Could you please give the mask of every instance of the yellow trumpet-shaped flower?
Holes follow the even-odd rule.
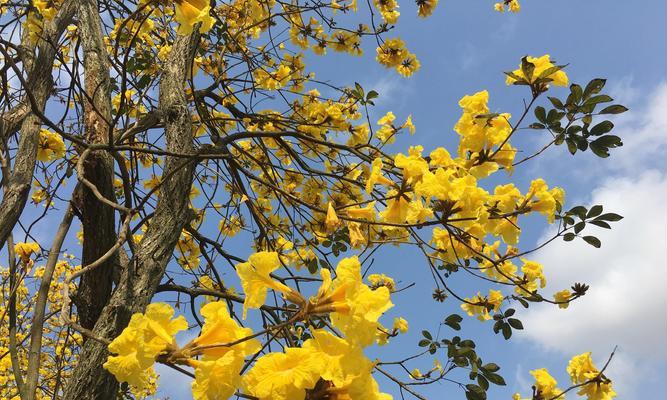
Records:
[[[557,382],[549,373],[547,369],[543,368],[536,370],[530,371],[530,373],[535,379],[535,385],[536,389],[540,396],[540,398],[549,399],[559,396],[563,392],[557,388]]]
[[[37,159],[44,162],[51,161],[58,158],[62,158],[65,153],[65,145],[62,138],[57,133],[42,129],[39,136],[39,143],[37,155]]]
[[[353,341],[339,338],[327,331],[320,329],[312,331],[312,338],[304,342],[303,348],[312,352],[313,356],[320,360],[320,383],[325,383],[317,386],[326,387],[331,399],[367,400],[390,400],[391,396],[379,392],[378,384],[371,374],[374,365],[363,353],[362,348]]]
[[[230,316],[227,303],[223,301],[218,301],[206,304],[202,307],[200,312],[205,320],[200,336],[194,339],[188,347],[201,348],[196,354],[203,354],[205,358],[218,358],[223,356],[229,352],[237,352],[242,358],[260,350],[260,343],[254,339],[240,341],[254,334],[251,328],[242,327]],[[239,342],[230,346],[226,346],[226,344]]]
[[[241,379],[239,372],[243,366],[244,360],[242,357],[238,357],[234,352],[229,352],[223,356],[216,359],[205,361],[191,360],[190,364],[195,367],[195,379],[192,384],[192,392],[194,400],[214,400],[231,398],[241,383]]]
[[[244,392],[256,397],[260,400],[296,400],[305,398],[306,390],[314,388],[320,376],[320,372],[323,368],[324,360],[313,357],[313,352],[302,348],[287,348],[285,353],[270,353],[259,358],[255,363],[252,369],[245,374],[242,380]]]
[[[175,9],[175,19],[179,24],[177,32],[181,35],[189,35],[192,31],[195,24],[201,22],[200,32],[208,32],[216,21],[209,15],[210,9],[210,4],[209,0],[181,0],[176,2]]]
[[[226,302],[219,301],[205,304],[201,309],[201,315],[206,319],[200,335],[183,348],[184,355],[202,355],[201,360],[189,360],[189,364],[195,367],[195,379],[192,385],[193,397],[197,400],[213,400],[231,397],[241,384],[240,372],[246,356],[256,353],[262,347],[256,339],[246,339],[253,334],[252,329],[241,327],[229,314]]]
[[[390,186],[394,185],[394,182],[382,175],[383,161],[379,158],[377,158],[372,162],[370,175],[366,183],[366,192],[370,194],[376,184],[382,184],[380,185]]]
[[[613,390],[611,381],[602,375],[593,363],[590,351],[573,357],[570,361],[567,367],[567,371],[571,378],[573,384],[582,384],[591,381],[593,381],[581,387],[577,394],[581,396],[587,396],[587,400],[610,400],[617,396]]]
[[[177,332],[187,328],[187,320],[182,316],[172,319],[175,311],[166,303],[154,303],[147,307],[145,314],[137,313],[132,316],[129,324],[118,337],[111,342],[108,347],[110,353],[115,354],[108,357],[103,367],[115,376],[117,380],[128,383],[136,388],[145,388],[148,384],[156,357],[166,350],[176,348],[174,337]]]
[[[390,300],[390,291],[386,286],[379,287],[373,290],[362,282],[361,265],[356,256],[341,260],[338,264],[336,270],[337,277],[331,284],[331,293],[343,297],[349,308],[341,307],[331,314],[333,325],[342,331],[347,340],[357,343],[361,346],[368,346],[374,342],[378,325],[378,320],[384,312],[393,306]]]
[[[243,319],[246,319],[248,308],[259,308],[264,304],[269,287],[282,293],[291,301],[297,302],[302,297],[289,287],[271,278],[270,274],[280,267],[281,263],[277,252],[272,252],[262,251],[252,255],[248,258],[248,262],[237,264],[236,269],[238,274],[246,297],[245,298],[243,310]]]
[[[328,205],[325,222],[326,229],[328,233],[334,232],[341,224],[341,222],[337,215],[335,210],[331,202],[329,202]]]
[[[362,207],[350,207],[345,209],[349,217],[357,219],[369,220],[371,221],[375,220],[375,201],[369,203],[366,207],[360,208]]]
[[[15,254],[20,258],[21,262],[28,265],[31,261],[30,259],[31,255],[40,251],[40,248],[38,244],[33,242],[27,243],[21,242],[15,244],[14,249]]]

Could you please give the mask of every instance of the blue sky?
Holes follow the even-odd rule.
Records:
[[[454,152],[457,137],[452,129],[461,112],[456,103],[462,96],[484,89],[489,90],[491,110],[518,114],[528,93],[521,87],[506,87],[503,71],[515,69],[522,56],[549,54],[560,63],[570,63],[567,72],[572,81],[584,84],[594,77],[606,77],[611,95],[632,110],[616,120],[618,133],[627,145],[602,161],[588,152],[572,158],[564,148],[558,148],[520,168],[511,179],[525,186],[534,177],[544,177],[550,185],[562,186],[568,194],[567,206],[600,203],[627,217],[613,231],[598,233],[604,244],[598,251],[586,245],[557,243],[533,257],[544,263],[550,283],[546,291],[564,289],[576,280],[591,284],[589,294],[565,311],[542,306],[519,315],[527,329],[507,341],[492,333],[491,326],[466,317],[463,322],[464,334],[474,339],[485,362],[496,362],[509,385],[489,391],[489,399],[509,399],[516,390],[527,396],[531,385],[530,369],[546,367],[566,386],[565,367],[570,356],[592,349],[597,364],[602,364],[616,344],[620,348],[608,374],[616,381],[619,398],[628,400],[654,398],[661,392],[658,372],[667,367],[667,349],[660,334],[667,329],[667,318],[663,308],[667,295],[659,284],[667,281],[667,269],[659,251],[667,242],[667,220],[664,216],[667,195],[667,46],[662,42],[667,35],[664,19],[667,14],[667,2],[658,0],[628,2],[596,0],[522,1],[523,10],[519,15],[494,13],[492,0],[442,0],[432,17],[424,20],[414,17],[415,7],[405,1],[395,35],[402,37],[421,62],[421,70],[408,80],[374,62],[374,47],[368,45],[362,58],[331,54],[325,58],[309,57],[318,79],[349,85],[358,80],[367,90],[376,89],[381,95],[373,112],[375,119],[391,109],[401,121],[410,113],[417,127],[417,135],[401,137],[390,151],[405,151],[410,144],[423,144],[428,150],[442,145]],[[369,350],[370,357],[380,353],[385,359],[399,359],[414,353],[422,328],[435,332],[441,319],[454,312],[460,312],[459,303],[450,299],[443,304],[431,300],[433,285],[423,258],[409,249],[386,248],[378,253],[374,264],[406,285],[415,282],[415,287],[394,296],[395,307],[385,316],[386,325],[395,316],[403,316],[410,321],[410,332],[393,340],[391,351]],[[189,379],[162,368],[162,393],[173,399],[190,399]],[[428,398],[462,398],[462,392],[453,384],[435,384],[417,389]],[[529,220],[522,241],[529,247],[549,230],[541,219]],[[519,143],[531,149],[548,139],[536,132],[525,132]],[[476,283],[459,279],[455,286],[465,297],[476,294]],[[394,385],[381,381],[383,389],[400,398]],[[37,227],[38,235],[46,238],[52,226]],[[427,370],[431,359],[410,366]],[[231,251],[244,255],[250,252],[240,245]],[[441,337],[455,333],[445,327]],[[565,97],[563,88],[553,93]]]

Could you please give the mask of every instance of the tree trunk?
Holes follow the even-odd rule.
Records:
[[[128,323],[132,313],[143,312],[155,293],[183,228],[193,218],[189,209],[189,191],[193,178],[195,158],[166,157],[164,179],[160,191],[155,213],[137,251],[121,274],[120,281],[113,293],[108,305],[104,308],[93,330],[96,335],[110,339],[116,337]],[[187,73],[192,62],[194,43],[198,38],[196,34],[190,37],[179,36],[174,44],[160,80],[160,111],[164,118],[165,131],[168,151],[193,154],[193,137],[190,114],[188,110],[185,89]],[[88,340],[82,348],[79,361],[65,389],[64,400],[114,399],[118,388],[118,383],[102,366],[108,355],[106,346],[93,340]]]
[[[86,141],[90,144],[100,144],[109,143],[111,130],[110,66],[96,0],[79,0],[77,6],[79,22],[78,24],[84,57],[85,80],[84,125]],[[114,245],[116,238],[114,212],[113,208],[101,202],[87,186],[83,185],[82,195],[78,202],[83,228],[82,265],[88,265],[98,259]],[[93,328],[103,308],[108,302],[111,295],[113,270],[116,257],[112,257],[100,266],[82,276],[74,302],[77,307],[77,313],[81,326],[88,329]],[[105,198],[115,201],[113,185],[113,159],[107,152],[97,151],[90,154],[84,162],[84,177],[93,184]]]

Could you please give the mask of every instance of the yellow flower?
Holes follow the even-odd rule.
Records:
[[[395,329],[402,333],[406,333],[408,330],[408,322],[403,318],[398,317],[400,318],[394,318],[393,330],[394,329]]]
[[[281,64],[275,71],[269,72],[262,68],[255,70],[255,81],[258,87],[270,90],[276,90],[286,85],[291,78],[292,70],[288,66]]]
[[[536,370],[530,371],[530,373],[535,379],[535,387],[541,398],[548,399],[558,396],[563,392],[555,386],[557,386],[557,381],[549,374],[547,369],[543,368]]]
[[[555,66],[550,59],[550,56],[547,54],[539,58],[528,56],[527,61],[535,66],[531,79],[529,81],[521,69],[521,67],[513,72],[513,74],[521,78],[525,79],[530,83],[532,83],[538,79],[546,71]],[[567,76],[564,71],[559,70],[542,77],[552,79],[551,83],[552,83],[556,86],[567,86],[569,81]],[[506,84],[510,85],[517,81],[516,79],[507,75]],[[518,10],[518,3],[513,7]],[[512,5],[510,5],[510,9],[512,10]]]
[[[376,58],[379,63],[387,67],[396,67],[400,65],[409,52],[405,48],[404,42],[399,38],[393,38],[385,41],[381,46],[376,49],[377,54]]]
[[[226,302],[219,301],[204,305],[201,309],[201,314],[205,319],[200,336],[185,346],[184,352],[188,351],[193,355],[203,355],[201,361],[190,360],[190,364],[195,367],[195,380],[192,385],[193,397],[197,400],[212,400],[231,397],[241,383],[240,372],[246,356],[256,353],[261,349],[261,345],[256,339],[242,340],[252,335],[252,329],[241,327],[229,314]],[[239,342],[230,346],[226,344]]]
[[[202,349],[197,351],[197,354],[203,354],[205,359],[222,357],[229,352],[234,352],[240,355],[242,358],[258,351],[261,347],[260,343],[254,339],[245,340],[231,346],[218,346],[210,347],[211,345],[226,344],[238,341],[253,334],[252,328],[242,327],[229,315],[227,302],[222,301],[218,301],[209,303],[203,306],[200,311],[205,320],[200,336],[194,339],[188,347],[202,347]]]
[[[165,350],[176,348],[174,338],[176,333],[187,328],[187,320],[182,316],[172,319],[174,311],[167,303],[152,303],[147,308],[145,314],[137,313],[132,316],[129,324],[118,337],[113,340],[108,346],[109,352],[117,355],[110,355],[103,366],[121,382],[126,382],[139,389],[144,388],[148,385],[149,377],[153,371],[152,367],[157,356]]]
[[[554,297],[555,301],[561,303],[557,305],[559,306],[559,308],[565,309],[569,307],[569,302],[568,302],[572,296],[572,294],[569,290],[565,289],[554,294]]]
[[[404,179],[408,182],[412,182],[420,179],[423,174],[429,170],[428,162],[421,156],[423,150],[423,146],[411,146],[409,149],[409,155],[407,156],[401,153],[397,154],[394,159],[394,163],[398,168],[402,168]]]
[[[31,262],[30,258],[32,254],[38,253],[40,250],[40,246],[36,243],[32,242],[28,243],[20,242],[15,244],[14,249],[15,254],[20,258],[23,264],[30,264]]]
[[[490,290],[486,298],[479,293],[471,299],[467,298],[465,299],[468,303],[461,304],[461,308],[468,313],[469,316],[473,316],[477,315],[477,319],[481,321],[490,320],[489,308],[495,311],[499,310],[504,298],[502,292],[495,290]]]
[[[367,220],[371,221],[375,220],[375,200],[363,208],[359,207],[350,207],[345,209],[345,210],[350,218]]]
[[[200,32],[204,33],[210,30],[215,21],[209,14],[210,8],[210,4],[209,0],[177,0],[175,7],[175,20],[180,24],[177,31],[179,35],[189,35],[192,31],[195,24],[201,22]]]
[[[418,10],[418,16],[419,16],[423,18],[430,16],[433,12],[438,3],[438,0],[417,0]]]
[[[328,233],[333,233],[341,224],[341,223],[331,202],[329,202],[325,221],[325,225]]]
[[[37,156],[37,160],[45,162],[64,157],[65,151],[65,146],[63,141],[59,134],[43,129],[40,132],[39,142]]]
[[[532,181],[527,196],[527,201],[533,200],[528,204],[532,211],[538,212],[546,216],[549,223],[553,223],[554,222],[558,204],[563,204],[565,196],[564,190],[558,187],[552,188],[550,191],[544,179],[540,178]]]
[[[421,65],[419,61],[414,54],[408,53],[403,59],[396,67],[397,72],[403,76],[408,77],[412,76],[415,72],[419,70]]]
[[[384,274],[370,274],[367,279],[371,284],[371,289],[376,289],[383,286],[388,288],[390,292],[395,291],[395,283],[393,279],[389,277]]]
[[[270,252],[262,251],[252,255],[248,258],[248,262],[237,264],[236,270],[241,282],[245,295],[243,310],[243,319],[246,319],[248,308],[259,308],[264,304],[268,289],[270,288],[281,292],[287,296],[300,296],[287,286],[272,279],[269,275],[281,265],[277,252]]]
[[[365,357],[361,348],[352,341],[337,337],[321,328],[312,332],[312,338],[304,342],[303,349],[309,350],[314,358],[318,359],[320,368],[318,372],[322,380],[332,386],[325,389],[331,396],[326,398],[343,400],[348,399],[391,400],[390,396],[379,392],[378,384],[373,378],[371,374],[374,364]]]
[[[333,293],[339,292],[344,289],[344,299],[348,307],[338,309],[330,315],[334,326],[342,331],[348,341],[356,342],[361,346],[367,346],[373,343],[378,325],[378,320],[383,313],[393,306],[390,300],[390,292],[388,288],[383,286],[373,290],[362,283],[361,264],[356,256],[343,259],[338,264],[336,268],[337,277],[332,284]]]
[[[194,400],[211,400],[224,399],[232,397],[236,390],[241,384],[241,378],[239,373],[244,363],[244,359],[231,352],[230,352],[221,357],[208,361],[191,360],[189,363],[195,367],[195,379],[192,383],[192,392]]]
[[[408,211],[406,218],[407,222],[411,224],[415,224],[424,222],[433,217],[434,213],[432,209],[424,206],[423,202],[420,200],[415,201],[411,201],[409,204]]]
[[[398,224],[405,223],[408,215],[410,204],[402,195],[397,195],[394,193],[392,199],[387,201],[387,205],[386,209],[379,214],[380,218],[385,222]]]
[[[304,399],[306,390],[314,388],[316,383],[320,377],[320,372],[323,368],[323,360],[315,358],[310,350],[301,348],[287,348],[285,353],[270,353],[259,358],[254,365],[243,377],[242,381],[244,392],[256,397],[261,400],[291,400]]]
[[[592,360],[590,351],[573,357],[570,361],[567,367],[567,371],[571,378],[573,384],[581,384],[597,378],[597,381],[592,382],[581,387],[577,394],[581,396],[587,396],[587,400],[610,400],[617,395],[613,390],[611,381],[603,375],[601,375],[599,370],[595,366]]]
[[[379,158],[375,158],[371,165],[371,172],[369,177],[366,183],[366,192],[371,194],[373,187],[377,184],[381,184],[387,186],[393,186],[394,182],[382,175],[383,161]]]
[[[524,258],[521,258],[521,261],[525,264],[521,267],[521,271],[524,275],[527,281],[531,283],[535,282],[539,280],[541,288],[544,288],[546,284],[546,278],[543,273],[543,267],[541,264],[534,261],[530,261]]]

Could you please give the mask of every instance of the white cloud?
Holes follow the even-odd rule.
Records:
[[[566,310],[546,306],[533,308],[524,317],[526,337],[548,349],[571,355],[591,350],[600,362],[615,345],[619,346],[618,356],[610,368],[610,376],[616,377],[619,394],[627,395],[634,390],[633,386],[642,384],[640,379],[653,365],[667,359],[667,348],[664,344],[664,333],[667,329],[667,319],[665,315],[667,271],[664,260],[664,248],[667,243],[667,227],[664,216],[667,193],[667,176],[657,171],[650,171],[637,178],[611,179],[593,193],[591,204],[604,204],[606,208],[624,215],[625,219],[615,224],[612,231],[600,229],[594,232],[603,242],[602,249],[596,249],[580,241],[569,243],[557,242],[536,254],[536,259],[545,264],[545,274],[550,278],[547,293],[567,288],[575,282],[584,282],[592,285],[587,295],[575,302]]]
[[[646,104],[640,109],[633,110],[617,121],[616,133],[622,138],[624,146],[617,150],[613,151],[613,159],[609,166],[619,171],[636,169],[647,166],[659,166],[664,163],[664,156],[667,149],[667,103],[667,82],[662,82],[656,88],[652,95],[648,96]],[[635,90],[628,83],[626,88],[620,89],[629,98],[636,97]]]

